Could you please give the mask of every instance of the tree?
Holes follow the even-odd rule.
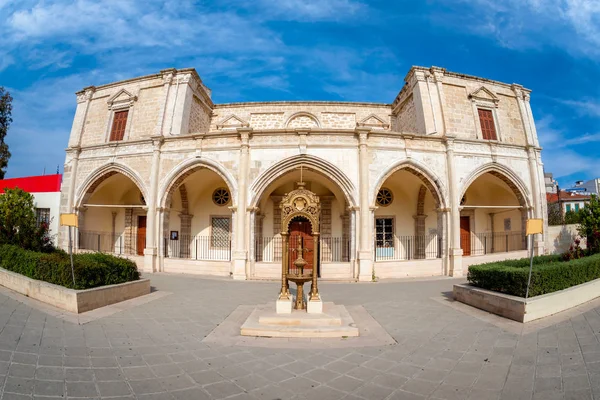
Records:
[[[563,225],[564,221],[563,216],[558,203],[548,203],[547,211],[548,213],[548,224],[552,226],[555,225]]]
[[[579,212],[580,222],[578,229],[579,234],[587,239],[587,248],[592,253],[600,252],[600,201],[596,195],[592,195],[588,204]]]
[[[49,228],[47,223],[43,222],[38,225],[35,211],[34,200],[32,195],[18,188],[14,189],[5,189],[5,193],[0,196],[0,244],[12,244],[30,250],[48,252],[55,250],[49,236]]]
[[[577,211],[571,210],[565,213],[564,222],[566,224],[577,224],[581,222],[581,210]]]
[[[8,132],[9,127],[12,121],[12,98],[10,94],[4,87],[0,86],[0,179],[4,179],[4,177],[11,154],[8,149],[8,146],[5,142],[5,138]]]

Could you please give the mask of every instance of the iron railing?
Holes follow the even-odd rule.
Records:
[[[145,248],[146,236],[131,235],[130,240],[126,240],[125,234],[114,234],[109,232],[79,231],[78,233],[77,248],[81,250],[86,250],[123,255],[143,254],[143,249]]]
[[[162,250],[164,257],[212,261],[231,261],[231,236],[202,236],[180,235],[176,239],[169,237],[164,237],[162,243]]]
[[[350,239],[346,237],[321,237],[319,241],[319,245],[317,249],[319,256],[321,262],[348,262],[350,259]],[[260,262],[282,262],[282,238],[277,236],[275,237],[259,237],[255,238],[255,261]],[[290,249],[294,249],[297,246],[290,243]]]
[[[525,250],[527,249],[527,243],[526,238],[522,232],[505,232],[467,233],[461,232],[461,246],[464,256],[474,256],[497,253]]]
[[[394,261],[418,259],[433,259],[442,257],[442,238],[436,235],[400,236],[393,235],[384,239],[380,236],[375,238],[375,261]]]

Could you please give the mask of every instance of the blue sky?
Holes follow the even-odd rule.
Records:
[[[13,154],[9,164],[7,177],[53,173],[59,164],[61,169],[76,104],[74,92],[86,87],[151,73],[170,67],[194,67],[213,92],[214,102],[282,100],[329,100],[391,102],[403,85],[403,79],[411,65],[440,66],[449,70],[522,85],[533,90],[531,102],[541,142],[546,171],[553,172],[563,187],[579,179],[600,178],[600,86],[600,0],[438,0],[418,1],[300,0],[191,2],[183,1],[78,1],[0,0],[0,84],[8,88],[14,97],[14,121],[6,139]]]

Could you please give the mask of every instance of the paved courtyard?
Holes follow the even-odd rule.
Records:
[[[74,324],[43,311],[31,300],[17,301],[14,296],[0,295],[0,384],[2,399],[99,398],[140,399],[401,399],[585,399],[600,398],[600,310],[589,307],[587,311],[529,327],[525,334],[517,323],[506,323],[447,301],[444,296],[458,280],[448,278],[357,284],[323,283],[320,287],[325,300],[347,305],[362,305],[398,343],[389,346],[321,349],[297,349],[208,345],[202,340],[240,305],[265,303],[274,299],[278,291],[278,283],[248,282],[160,274],[150,276],[153,285],[162,296],[81,325]]]

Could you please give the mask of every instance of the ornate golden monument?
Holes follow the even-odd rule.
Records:
[[[306,309],[307,305],[304,299],[303,285],[307,282],[312,282],[308,301],[308,312],[322,312],[322,305],[317,284],[318,270],[318,246],[320,233],[318,231],[321,208],[319,197],[314,193],[305,188],[305,183],[300,181],[297,189],[285,195],[280,204],[281,212],[281,230],[283,249],[281,290],[279,296],[278,305],[292,301],[289,289],[289,281],[297,284],[297,294],[294,308],[301,310]],[[310,225],[309,233],[306,223]],[[312,261],[306,259],[312,256]]]

